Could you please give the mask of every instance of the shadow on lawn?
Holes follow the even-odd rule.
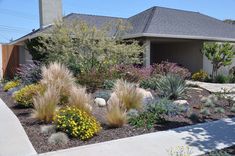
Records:
[[[224,145],[231,146],[235,144],[235,118],[231,118],[233,119],[227,119],[223,120],[226,122],[221,122],[217,121],[205,124],[200,124],[192,126],[189,130],[187,127],[179,128],[174,130],[175,132],[180,133],[187,131],[189,132],[191,136],[183,138],[189,146],[193,146],[198,148],[202,151],[206,152]]]

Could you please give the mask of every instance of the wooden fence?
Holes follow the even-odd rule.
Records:
[[[2,63],[3,77],[6,78],[13,78],[15,74],[17,69],[19,66],[19,46],[13,45],[3,45],[2,48]]]

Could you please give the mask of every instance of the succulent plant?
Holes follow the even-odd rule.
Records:
[[[67,144],[69,142],[69,138],[68,137],[65,133],[59,132],[57,133],[55,133],[51,135],[48,139],[49,144],[55,145],[62,144]]]
[[[233,105],[232,109],[231,107],[231,112],[235,113],[235,105]]]
[[[209,109],[205,108],[204,108],[199,112],[202,114],[206,116],[209,116],[211,114]]]
[[[225,113],[225,110],[221,107],[217,107],[216,109],[215,107],[215,112],[218,113]]]

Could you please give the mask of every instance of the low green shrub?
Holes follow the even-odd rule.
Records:
[[[94,70],[86,73],[82,73],[77,76],[77,83],[81,85],[86,87],[89,90],[87,91],[94,92],[96,89],[101,88],[102,88],[105,80],[106,78],[105,74],[103,74],[101,73],[103,72]]]
[[[220,74],[216,76],[215,77],[214,82],[217,83],[229,83],[229,77],[221,74]]]
[[[170,75],[165,76],[160,79],[157,81],[156,86],[156,90],[159,92],[160,96],[165,97],[171,100],[175,100],[181,97],[185,96],[185,92],[187,87],[186,88],[186,84],[185,80],[180,77],[179,76],[170,74]]]
[[[215,108],[215,113],[219,113],[222,114],[220,113],[224,114],[225,112],[226,111],[222,108],[220,107],[216,107],[218,108]]]
[[[92,116],[83,111],[80,110],[76,108],[70,107],[67,107],[60,109],[57,113],[54,121],[58,130],[67,133],[69,136],[74,137],[78,137],[82,140],[86,140],[89,139],[99,132],[101,129],[100,123]]]
[[[130,125],[138,127],[144,127],[148,129],[154,128],[153,127],[156,122],[156,117],[154,113],[146,112],[144,112],[139,115],[138,116],[129,118],[129,121]]]
[[[173,104],[172,101],[169,100],[164,98],[156,101],[151,104],[148,105],[143,112],[141,112],[136,115],[130,116],[129,121],[129,123],[133,126],[140,127],[144,127],[148,129],[154,128],[153,127],[156,122],[157,123],[161,123],[165,121],[164,118],[165,115],[174,115],[178,113],[178,107]]]
[[[231,112],[235,113],[235,104],[234,104],[231,109]]]
[[[31,84],[33,85],[28,85],[23,88],[20,90],[14,93],[13,98],[18,104],[19,105],[25,107],[31,107],[33,104],[33,97],[38,93],[42,94],[45,90],[43,86],[39,84]]]
[[[11,89],[20,85],[20,82],[18,81],[10,81],[6,83],[3,88],[4,91],[7,91]]]
[[[202,114],[206,116],[212,115],[211,114],[211,113],[209,109],[208,108],[204,108],[199,112]]]
[[[208,79],[208,75],[205,71],[201,70],[197,72],[192,75],[192,80],[197,81],[206,81],[204,80]]]
[[[200,120],[199,116],[195,113],[191,113],[189,116],[189,119],[195,122],[198,122]]]
[[[161,76],[156,77],[158,76],[155,76],[148,78],[141,81],[140,82],[140,87],[145,89],[149,89],[149,88],[153,90],[156,90],[157,88],[157,84],[156,84],[158,80],[160,77]]]
[[[103,84],[103,88],[109,90],[110,90],[114,87],[115,83],[115,81],[113,80],[105,80]]]

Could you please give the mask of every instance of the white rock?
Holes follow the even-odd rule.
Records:
[[[187,105],[185,106],[189,105],[188,101],[186,100],[177,100],[172,103],[180,106],[185,105]]]
[[[143,105],[147,105],[152,102],[152,101],[154,98],[151,92],[150,91],[146,91],[146,90],[141,88],[137,88],[137,92],[143,95],[142,103]]]
[[[96,98],[95,100],[95,104],[99,106],[99,107],[103,107],[106,106],[106,103],[105,99],[101,98]]]
[[[152,93],[150,91],[146,91],[146,90],[141,88],[137,88],[137,92],[142,94],[144,99],[146,98],[150,99],[148,98],[153,99]]]

